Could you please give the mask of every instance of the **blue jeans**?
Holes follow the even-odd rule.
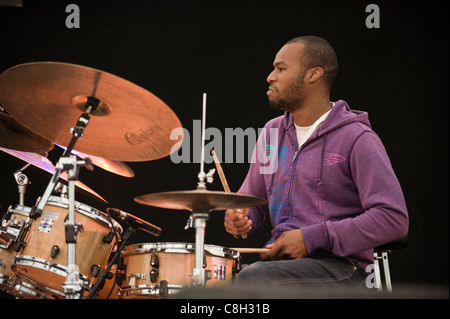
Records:
[[[349,258],[332,255],[320,256],[294,259],[290,260],[264,261],[259,261],[251,264],[245,267],[239,272],[235,282],[236,284],[251,285],[262,285],[272,287],[296,287],[303,286],[308,287],[351,286],[360,287],[365,286],[365,279],[367,275],[363,268]]]

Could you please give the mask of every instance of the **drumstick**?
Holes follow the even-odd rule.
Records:
[[[214,150],[211,151],[211,152],[213,156],[215,164],[216,164],[217,171],[219,175],[221,181],[225,192],[231,192],[225,176],[219,161],[217,156]]]
[[[267,248],[229,248],[232,250],[238,251],[240,253],[265,253],[269,251],[269,249]]]
[[[218,173],[224,189],[226,193],[227,192],[231,192],[225,176],[219,161],[216,154],[214,150],[211,151],[211,152],[213,156],[216,167]],[[247,237],[247,234],[243,234],[241,237],[244,239],[248,238]],[[236,212],[235,209],[234,211]]]

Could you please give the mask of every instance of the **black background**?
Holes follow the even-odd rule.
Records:
[[[271,72],[273,58],[284,43],[295,36],[312,34],[324,37],[334,46],[339,59],[340,72],[332,93],[332,100],[345,99],[352,108],[369,112],[372,125],[383,141],[405,194],[410,216],[411,248],[391,254],[391,273],[394,283],[448,285],[448,162],[448,13],[445,1],[410,2],[403,1],[190,1],[96,0],[92,1],[23,1],[23,7],[0,6],[1,72],[19,63],[39,61],[55,61],[79,64],[108,72],[128,80],[155,94],[172,108],[185,128],[192,132],[193,120],[201,120],[203,92],[208,94],[206,126],[218,128],[223,134],[226,128],[260,128],[271,118],[281,114],[268,106],[265,94],[267,87],[266,77]],[[132,242],[194,242],[194,231],[183,228],[190,213],[140,205],[133,201],[135,196],[162,191],[191,190],[196,187],[200,163],[174,163],[167,157],[153,161],[127,163],[137,175],[133,178],[125,178],[97,168],[92,172],[81,169],[79,179],[109,201],[107,205],[78,193],[76,200],[103,211],[108,207],[116,207],[142,218],[162,228],[163,232],[159,238],[139,232]],[[225,232],[223,225],[223,211],[212,213],[207,225],[205,242],[226,247],[261,247],[269,239],[270,224],[267,220],[261,230],[245,240],[235,238]],[[19,202],[13,172],[23,166],[23,161],[0,152],[0,196],[1,212]],[[30,206],[44,191],[51,176],[31,166],[25,172],[32,182],[27,191],[26,204]],[[247,172],[248,163],[223,163],[223,168],[232,191],[237,191]],[[376,3],[380,7],[381,26],[378,30],[366,28],[366,5]],[[76,2],[80,9],[80,29],[66,28],[66,5]],[[47,157],[55,164],[62,152],[56,147]],[[223,190],[217,173],[209,190]],[[246,255],[243,260],[250,263],[257,257]]]

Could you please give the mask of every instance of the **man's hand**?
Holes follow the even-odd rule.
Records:
[[[252,222],[248,218],[249,211],[248,207],[243,209],[239,209],[235,210],[234,209],[230,209],[225,212],[225,218],[224,225],[227,232],[233,235],[238,236],[242,236],[250,231]]]
[[[265,247],[270,250],[262,256],[264,260],[272,260],[289,259],[302,258],[307,256],[307,250],[304,241],[302,232],[299,228],[282,233],[281,235],[275,242],[270,244]]]

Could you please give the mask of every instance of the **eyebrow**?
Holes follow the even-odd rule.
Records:
[[[275,67],[279,67],[277,66],[283,65],[287,66],[287,64],[283,61],[280,61],[273,63],[274,68]]]

